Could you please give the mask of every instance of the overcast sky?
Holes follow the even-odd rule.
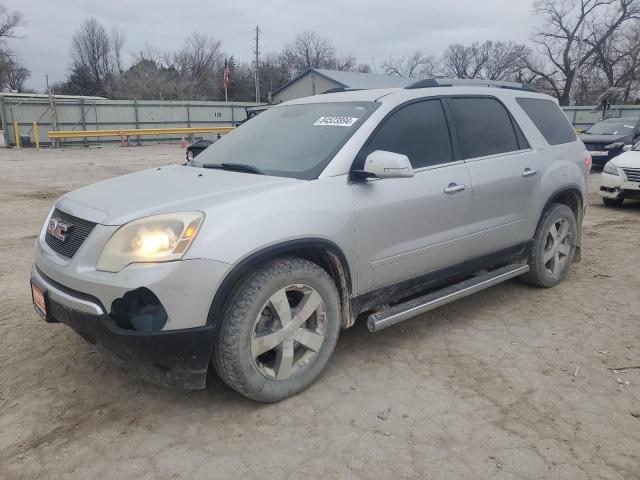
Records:
[[[116,24],[126,33],[125,58],[128,62],[134,52],[139,52],[147,43],[163,50],[177,48],[190,32],[197,29],[223,41],[224,52],[248,60],[252,58],[255,25],[259,25],[261,30],[261,52],[275,51],[301,31],[311,29],[332,40],[339,53],[352,54],[362,62],[374,61],[378,65],[391,56],[399,56],[419,49],[426,53],[439,55],[446,46],[455,42],[469,43],[476,40],[512,40],[522,42],[528,40],[532,25],[530,0],[397,0],[393,1],[369,0],[255,0],[203,1],[185,0],[166,2],[155,0],[19,0],[1,0],[9,9],[19,9],[23,14],[27,25],[22,30],[23,38],[12,41],[12,45],[32,74],[26,86],[40,90],[44,88],[46,73],[52,82],[64,80],[69,64],[69,46],[74,32],[83,19],[92,16],[108,28]]]

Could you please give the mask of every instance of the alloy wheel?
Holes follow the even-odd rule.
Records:
[[[251,353],[255,365],[262,375],[273,380],[285,380],[301,373],[313,362],[324,342],[326,333],[326,308],[324,302],[315,289],[303,284],[294,284],[281,289],[274,293],[262,308],[254,324],[251,340]]]
[[[572,237],[570,225],[567,220],[560,218],[555,221],[551,226],[547,234],[543,257],[543,261],[546,271],[555,277],[559,277],[565,266],[572,247]]]

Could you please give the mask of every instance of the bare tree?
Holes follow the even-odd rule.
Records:
[[[9,11],[6,6],[0,4],[0,47],[4,49],[6,46],[7,39],[16,38],[18,28],[24,25],[22,14],[18,11]]]
[[[288,62],[294,71],[294,75],[302,73],[311,68],[328,68],[336,62],[335,53],[335,49],[328,38],[322,37],[313,31],[308,30],[301,33],[296,36],[293,41],[286,45],[283,51],[283,55],[288,57]]]
[[[196,31],[191,34],[185,41],[183,48],[176,52],[165,55],[165,60],[168,66],[176,69],[179,73],[188,75],[192,78],[198,80],[202,79],[211,74],[222,57],[222,42]]]
[[[111,28],[110,37],[110,41],[113,58],[114,65],[118,73],[123,73],[124,69],[123,65],[122,52],[126,38],[125,34],[119,27],[115,26]]]
[[[542,26],[535,32],[533,41],[542,56],[543,62],[534,58],[525,59],[527,68],[538,76],[555,94],[562,105],[569,105],[571,94],[578,70],[592,60],[597,50],[602,47],[619,28],[630,20],[639,18],[639,12],[636,0],[537,0],[534,6],[534,12],[542,21]]]
[[[460,44],[452,44],[443,52],[443,67],[445,76],[464,79],[508,80],[511,81],[519,78],[524,66],[522,59],[529,55],[530,50],[524,45],[512,42],[496,41],[486,41],[481,43],[477,42],[467,46]]]
[[[135,62],[129,69],[115,79],[108,92],[110,96],[122,99],[133,99],[150,100],[155,99],[178,100],[185,99],[183,86],[183,82],[174,70],[170,70],[165,68],[152,59],[142,58]]]
[[[19,92],[24,90],[24,85],[25,81],[29,78],[31,74],[29,70],[25,67],[19,64],[14,61],[10,61],[11,65],[9,67],[6,71],[6,77],[5,81],[7,87],[13,91],[17,91]]]
[[[89,74],[94,84],[103,87],[104,81],[113,74],[113,67],[111,45],[108,33],[104,26],[99,23],[95,18],[89,18],[84,21],[73,36],[71,47],[71,54],[75,70],[85,69]]]
[[[397,58],[392,57],[382,64],[381,69],[385,74],[409,78],[433,78],[439,76],[439,62],[432,56],[426,56],[420,51],[416,51],[409,55]]]
[[[597,77],[590,83],[599,83],[600,91],[607,87],[621,87],[625,89],[624,102],[628,101],[632,89],[636,88],[639,79],[640,69],[640,22],[634,21],[613,33],[607,41],[599,45],[595,50],[592,64],[588,65],[588,72],[582,71],[580,77],[586,77],[585,72],[591,77]]]
[[[13,50],[9,48],[8,40],[18,38],[18,29],[24,24],[22,14],[17,11],[9,11],[4,5],[0,5],[0,89],[7,87],[12,90],[22,91],[24,87],[24,83],[30,75],[29,70],[22,65]]]

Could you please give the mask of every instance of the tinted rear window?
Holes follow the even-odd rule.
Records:
[[[564,114],[555,102],[549,100],[530,98],[517,98],[518,103],[529,117],[550,145],[555,145],[577,141],[577,136],[575,131]]]
[[[451,99],[451,104],[461,143],[463,157],[467,159],[515,151],[520,149],[513,123],[505,107],[497,99],[485,97],[480,98],[463,97]]]

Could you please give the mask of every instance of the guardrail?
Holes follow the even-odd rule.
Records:
[[[83,130],[49,131],[48,136],[55,139],[64,138],[106,137],[122,137],[152,135],[188,135],[194,133],[227,133],[235,129],[233,127],[178,127],[174,128],[161,128],[139,129]]]

